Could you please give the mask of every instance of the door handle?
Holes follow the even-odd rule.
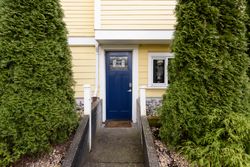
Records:
[[[132,92],[132,89],[130,89],[126,92]]]

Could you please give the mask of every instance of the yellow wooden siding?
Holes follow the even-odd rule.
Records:
[[[146,92],[146,97],[163,97],[161,96],[165,93],[165,89],[147,89]]]
[[[73,74],[74,79],[75,83],[74,88],[76,98],[77,97],[83,97],[83,85],[86,84],[90,84],[93,91],[95,88],[95,78],[96,64],[95,47],[89,46],[81,46],[83,47],[77,46],[72,46],[74,47],[70,47],[72,54]]]
[[[169,52],[170,50],[170,49],[169,45],[150,45],[146,44],[144,45],[140,45],[139,48],[139,63],[138,61],[139,67],[138,71],[139,73],[139,79],[138,84],[139,82],[139,87],[142,86],[147,86],[148,84],[148,66],[150,66],[150,64],[148,62],[149,52]],[[150,88],[146,90],[146,93],[147,97],[161,97],[163,94],[165,90],[166,89],[150,89]]]
[[[61,4],[63,9],[64,9],[64,16],[65,14],[64,20],[66,24],[69,33],[68,36],[73,37],[77,37],[81,36],[88,37],[93,37],[94,35],[94,0],[61,0]]]
[[[176,5],[176,0],[101,0],[101,28],[106,29],[174,29],[174,25],[176,24],[176,19],[174,14],[174,10]]]

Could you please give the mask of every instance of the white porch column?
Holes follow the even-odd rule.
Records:
[[[140,89],[140,102],[141,116],[146,116],[146,86],[141,86]]]
[[[92,129],[91,124],[92,126],[91,118],[92,120],[91,113],[91,86],[89,85],[84,85],[84,89],[83,87],[84,91],[84,113],[85,115],[89,115],[89,152],[91,149],[91,145]]]

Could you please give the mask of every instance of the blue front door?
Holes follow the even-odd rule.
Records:
[[[132,118],[132,62],[131,58],[132,52],[128,51],[107,51],[106,54],[106,106],[107,120],[131,120]]]

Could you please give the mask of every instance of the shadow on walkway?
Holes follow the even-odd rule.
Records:
[[[101,128],[97,130],[95,140],[93,144],[92,151],[91,151],[88,163],[83,166],[90,167],[143,167],[144,165],[143,152],[142,147],[140,141],[140,134],[136,126],[129,128]]]

